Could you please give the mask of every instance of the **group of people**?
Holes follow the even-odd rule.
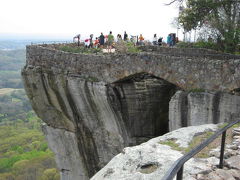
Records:
[[[85,39],[84,42],[85,47],[90,48],[94,48],[92,47],[98,48],[98,47],[102,48],[106,45],[107,46],[107,50],[111,52],[112,47],[115,42],[115,39],[112,33],[112,31],[110,31],[108,35],[103,35],[103,33],[100,34],[100,36],[93,39],[93,34],[90,35],[89,38]],[[135,44],[133,45],[143,45],[145,44],[143,35],[141,34],[138,36],[133,36],[131,35],[129,39],[129,37],[125,30],[123,37],[122,37],[121,33],[117,35],[116,42],[121,42],[125,41],[126,42],[131,42]],[[175,33],[172,33],[168,35],[167,39],[167,43],[169,47],[170,47],[174,46],[177,42],[177,38]],[[163,37],[157,37],[157,34],[154,34],[152,41],[152,45],[156,45],[161,46],[163,45]],[[78,37],[78,42],[80,38],[81,37]]]
[[[168,35],[167,38],[167,43],[169,47],[171,47],[175,46],[178,41],[178,38],[177,38],[175,33],[172,33]]]
[[[86,48],[93,48],[91,47],[99,48],[97,47],[103,48],[105,44],[106,46],[107,44],[107,48],[110,53],[114,42],[114,37],[112,33],[112,31],[110,31],[109,34],[104,36],[102,32],[98,38],[97,36],[95,40],[93,40],[93,34],[90,35],[90,37],[84,40],[84,44]]]
[[[161,37],[157,38],[157,34],[154,34],[153,40],[152,43],[153,45],[157,45],[162,46],[163,41],[163,37]]]

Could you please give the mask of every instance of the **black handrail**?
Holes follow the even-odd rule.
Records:
[[[222,137],[220,157],[219,168],[223,168],[224,147],[225,146],[226,130],[228,129],[234,125],[240,122],[240,119],[230,123],[221,129],[217,131],[217,132],[197,146],[183,156],[178,159],[171,167],[166,173],[162,179],[163,180],[172,180],[177,174],[177,180],[182,180],[183,174],[183,167],[185,162],[186,162],[203,149],[213,141],[219,136],[222,134]]]

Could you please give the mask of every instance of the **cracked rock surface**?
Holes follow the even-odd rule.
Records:
[[[211,164],[211,168],[210,168],[208,173],[201,173],[194,175],[193,174],[194,179],[199,180],[239,180],[240,178],[240,127],[236,128],[235,127],[232,131],[233,138],[232,142],[225,147],[224,165],[223,169],[218,169],[217,166],[218,164],[213,164],[209,163],[207,164]],[[219,156],[220,147],[217,148],[212,150],[209,154],[216,158],[217,158],[219,164]]]

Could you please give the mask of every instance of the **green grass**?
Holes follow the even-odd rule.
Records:
[[[210,131],[208,132],[203,133],[205,134],[199,135],[193,138],[193,140],[192,140],[187,148],[185,148],[185,153],[190,152],[191,150],[199,145],[205,140],[210,137],[215,133]],[[208,150],[206,152],[206,150],[204,151],[200,151],[196,156],[196,157],[201,158],[205,158],[209,157]]]
[[[116,43],[115,47],[117,52],[122,53],[137,53],[141,52],[141,50],[131,42],[123,42],[125,41]]]
[[[238,124],[233,125],[233,129],[234,128],[240,127],[240,123],[236,123]]]
[[[180,48],[201,48],[210,49],[218,51],[221,50],[219,46],[215,43],[211,42],[200,41],[196,42],[181,42],[177,43],[177,47]]]
[[[133,53],[137,53],[142,51],[136,46],[134,46],[134,44],[130,42],[129,41],[126,45],[128,50],[128,52]]]
[[[227,125],[229,123],[224,123],[220,125],[218,125],[218,128],[221,129]],[[240,127],[240,123],[238,123],[234,125],[231,127],[234,128]]]
[[[177,144],[175,139],[171,139],[173,140],[170,140],[159,142],[161,144],[170,146],[173,150],[175,150],[183,152],[185,148],[181,147],[180,148],[178,144]]]
[[[77,47],[65,46],[67,45],[59,47],[59,50],[61,50],[65,52],[77,53],[92,54],[101,53],[102,51],[102,49],[98,48],[86,48],[82,46],[79,47],[75,46]]]
[[[181,152],[185,154],[189,152],[194,148],[199,145],[206,139],[213,135],[214,132],[208,131],[210,132],[206,132],[200,135],[193,137],[192,141],[189,144],[187,148],[181,147],[176,143],[176,139],[169,140],[165,141],[159,142],[161,144],[170,146],[173,150],[176,150]],[[209,156],[208,154],[209,150],[207,147],[204,151],[199,152],[196,156],[196,157],[201,158],[205,158]]]
[[[98,78],[96,77],[89,77],[85,80],[92,82],[99,82]]]
[[[227,125],[229,123],[225,123],[218,125],[218,128],[221,129]]]

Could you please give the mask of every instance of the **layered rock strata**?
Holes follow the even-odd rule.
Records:
[[[88,179],[92,176],[106,164],[125,147],[135,145],[168,132],[168,103],[178,88],[174,85],[164,80],[148,74],[144,73],[137,74],[128,78],[109,84],[102,82],[92,82],[77,75],[68,75],[63,73],[59,73],[54,70],[46,69],[39,67],[27,67],[22,72],[26,91],[30,99],[33,108],[38,115],[46,124],[43,129],[48,141],[50,147],[56,155],[56,161],[61,173],[62,180],[69,179]]]
[[[234,95],[228,93],[220,92],[190,92],[178,91],[171,99],[169,106],[169,127],[170,131],[183,127],[199,125],[211,123],[215,123],[213,124],[224,122],[229,122],[236,119],[240,117],[240,96]]]

